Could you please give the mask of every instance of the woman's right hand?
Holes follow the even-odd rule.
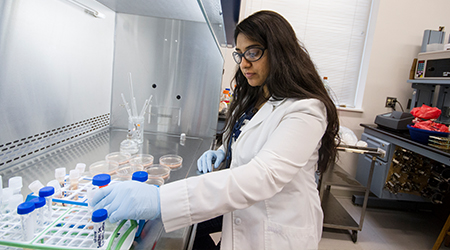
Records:
[[[197,164],[198,171],[205,173],[213,171],[212,170],[212,164],[214,164],[214,168],[218,168],[221,163],[225,158],[225,154],[223,150],[220,149],[216,151],[212,150],[209,150],[203,153],[203,155],[198,159]]]

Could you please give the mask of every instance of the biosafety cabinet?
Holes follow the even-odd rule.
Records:
[[[147,98],[152,97],[149,107],[145,112],[144,132],[145,136],[140,152],[155,155],[155,162],[161,154],[171,153],[181,155],[184,159],[182,169],[171,175],[171,181],[196,174],[196,160],[204,150],[211,148],[216,132],[223,65],[224,60],[220,50],[220,46],[233,46],[230,38],[239,13],[240,1],[168,0],[163,1],[151,0],[5,0],[0,3],[0,143],[0,173],[3,179],[3,186],[7,187],[9,178],[19,175],[23,177],[23,194],[29,193],[28,184],[37,179],[44,184],[53,179],[54,169],[61,167],[73,168],[77,162],[84,162],[87,166],[101,159],[108,153],[118,151],[120,142],[126,138],[128,122],[127,112],[123,104],[122,94],[130,101],[129,76],[131,73],[135,99],[139,109]],[[186,244],[187,229],[181,233],[181,245]],[[180,134],[186,134],[186,142],[180,144]]]

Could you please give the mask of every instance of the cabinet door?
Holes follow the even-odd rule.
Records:
[[[388,169],[387,163],[380,160],[376,158],[375,164],[370,191],[378,197],[380,198],[386,181]],[[365,186],[367,185],[370,169],[372,161],[372,157],[367,155],[360,155],[358,158],[358,162],[356,176],[356,180]]]

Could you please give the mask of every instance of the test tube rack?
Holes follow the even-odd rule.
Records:
[[[20,219],[16,216],[4,215],[1,220],[0,225],[0,249],[17,248],[46,249],[104,249],[108,250],[113,249],[129,249],[133,241],[137,227],[136,221],[123,221],[118,224],[111,224],[107,219],[105,222],[105,243],[102,248],[97,248],[93,240],[93,223],[90,219],[90,213],[88,208],[76,206],[62,206],[58,205],[53,207],[53,221],[40,231],[35,233],[34,238],[29,242],[22,241]]]

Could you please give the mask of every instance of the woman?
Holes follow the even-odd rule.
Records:
[[[261,11],[250,16],[237,25],[235,33],[236,51],[233,55],[239,66],[235,75],[236,85],[233,101],[228,114],[223,145],[218,151],[206,151],[198,161],[199,170],[206,172],[211,170],[211,162],[216,168],[224,159],[228,168],[218,171],[170,183],[159,188],[135,182],[125,182],[102,189],[97,193],[93,201],[96,209],[106,206],[112,222],[122,219],[153,219],[160,216],[167,232],[223,215],[221,249],[316,249],[321,237],[323,216],[314,175],[317,168],[322,172],[335,161],[339,123],[335,106],[327,94],[313,63],[304,48],[300,45],[290,24],[279,14],[269,11]],[[130,193],[138,195],[137,199],[130,197]]]

